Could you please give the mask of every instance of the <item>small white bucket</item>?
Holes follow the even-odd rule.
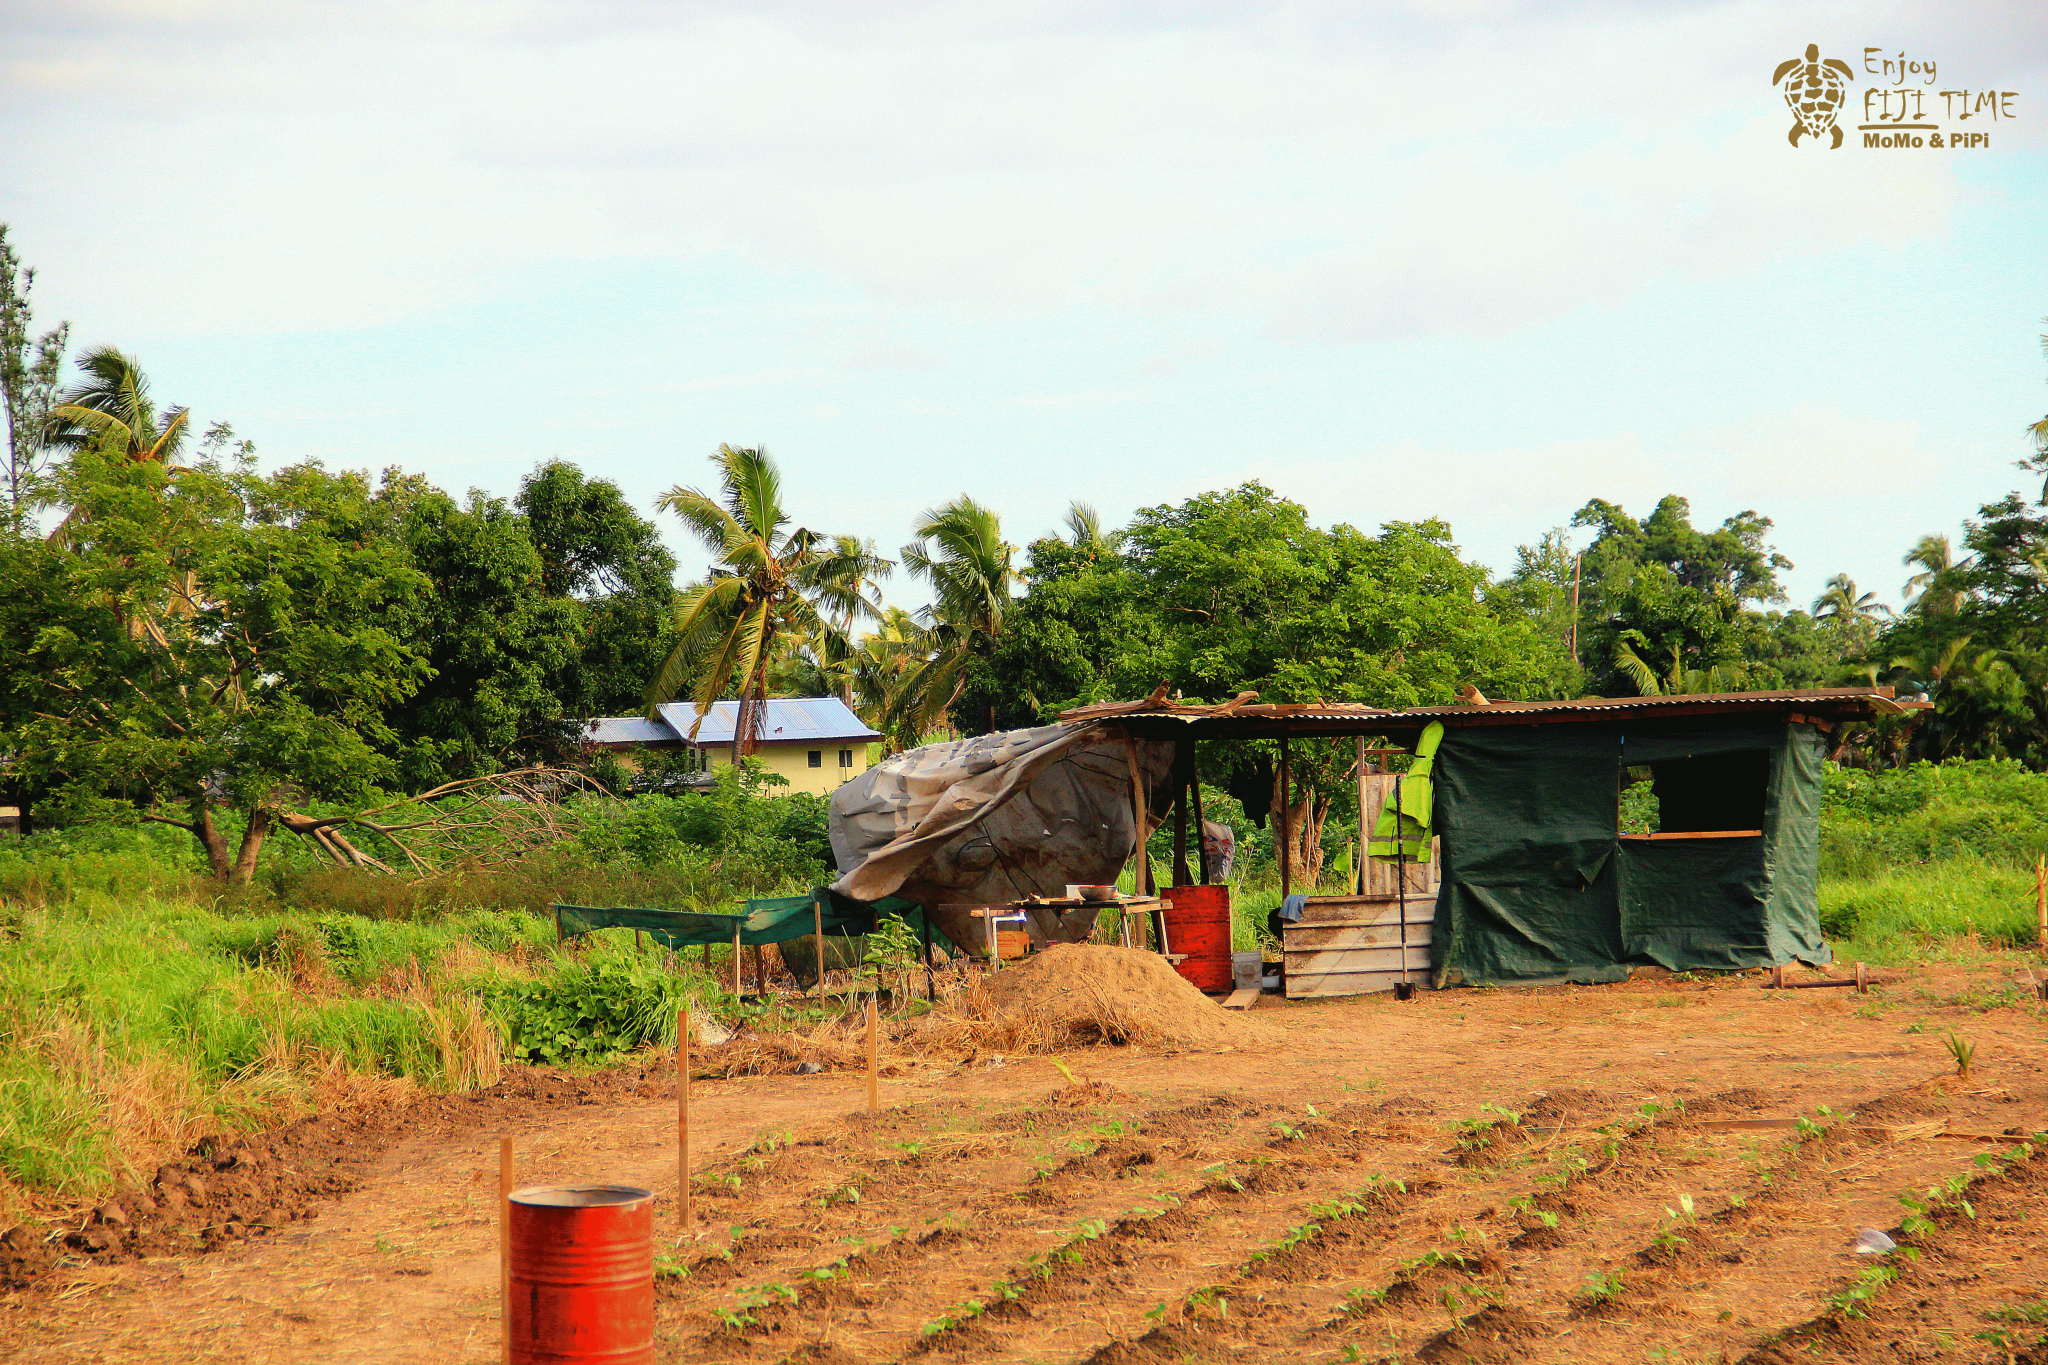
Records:
[[[1256,988],[1260,986],[1263,973],[1262,952],[1255,950],[1232,953],[1232,973],[1234,986],[1239,989]]]

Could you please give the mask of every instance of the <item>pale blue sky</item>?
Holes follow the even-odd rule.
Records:
[[[405,4],[19,0],[0,9],[0,216],[39,275],[39,319],[139,354],[161,395],[257,440],[266,461],[416,468],[446,486],[508,493],[539,459],[560,455],[620,484],[643,509],[670,483],[703,481],[716,443],[764,443],[781,459],[800,520],[900,546],[918,510],[964,490],[996,506],[1018,544],[1052,528],[1069,498],[1093,501],[1107,517],[1259,477],[1331,523],[1446,516],[1467,552],[1495,568],[1595,495],[1644,512],[1666,491],[1691,496],[1700,522],[1752,507],[1774,517],[1796,603],[1841,569],[1896,603],[1907,545],[2020,483],[2021,429],[2048,410],[2048,6],[1892,4],[737,4],[524,0]],[[1812,42],[1856,67],[1847,124],[1860,117],[1864,47],[1937,60],[1936,86],[2018,92],[1986,149],[1793,148],[1771,69]]]

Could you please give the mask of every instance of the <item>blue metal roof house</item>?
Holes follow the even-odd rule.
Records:
[[[754,757],[796,789],[825,795],[869,767],[869,742],[881,739],[838,697],[769,699],[765,704]],[[657,706],[657,717],[607,717],[590,721],[586,730],[587,743],[614,750],[694,748],[708,765],[728,762],[739,703],[729,700],[714,703],[698,725],[695,705],[684,701]]]

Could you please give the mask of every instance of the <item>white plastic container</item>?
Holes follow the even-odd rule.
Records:
[[[1263,973],[1262,953],[1256,950],[1233,953],[1231,957],[1233,984],[1236,989],[1256,989],[1260,987]]]

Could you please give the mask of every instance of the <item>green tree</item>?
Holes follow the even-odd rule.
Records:
[[[1879,601],[1874,592],[1859,592],[1856,583],[1846,574],[1837,574],[1828,580],[1822,593],[1813,604],[1813,619],[1837,623],[1853,634],[1866,640],[1875,639],[1880,622],[1892,615],[1891,609]]]
[[[655,525],[636,513],[613,482],[587,478],[573,463],[546,461],[523,480],[514,501],[539,558],[542,593],[576,604],[578,645],[554,689],[566,713],[581,717],[615,713],[641,704],[647,679],[667,652],[675,598],[675,559],[661,543]]]
[[[1648,519],[1638,522],[1617,505],[1595,498],[1573,516],[1573,525],[1595,528],[1596,536],[1583,553],[1579,655],[1595,693],[1626,696],[1650,677],[1663,686],[1693,678],[1735,691],[1762,681],[1749,656],[1768,634],[1767,621],[1752,605],[1783,600],[1776,572],[1793,566],[1764,541],[1773,522],[1753,511],[1740,512],[1709,532],[1692,527],[1688,500],[1673,494],[1661,500]]]
[[[1908,605],[1925,615],[1953,615],[1961,601],[1957,585],[1959,572],[1966,567],[1955,560],[1950,538],[1943,534],[1928,534],[1921,537],[1903,559],[1904,565],[1921,570],[1906,579],[1905,590]]]
[[[970,665],[992,652],[1001,638],[1016,584],[1012,561],[1015,548],[1003,539],[999,518],[993,510],[964,495],[922,514],[914,530],[918,539],[903,547],[900,558],[912,577],[926,580],[935,600],[917,613],[930,656],[903,678],[889,716],[890,724],[921,734],[950,712],[962,730],[993,729],[994,709],[987,705],[971,720],[956,711]]]
[[[733,763],[757,749],[759,716],[768,691],[768,674],[783,635],[799,632],[837,651],[845,638],[839,621],[874,615],[875,606],[862,589],[889,566],[855,541],[798,528],[789,531],[778,468],[765,450],[722,445],[710,459],[719,472],[718,495],[676,485],[657,499],[657,506],[675,513],[713,557],[708,578],[684,590],[677,608],[674,641],[643,693],[648,709],[686,693],[695,701],[699,723],[714,701],[732,690],[739,700],[733,744]]]
[[[432,674],[388,718],[403,787],[414,791],[539,760],[561,758],[577,749],[577,720],[561,692],[581,653],[583,614],[576,600],[548,593],[543,558],[522,518],[503,500],[474,489],[463,503],[417,476],[387,469],[375,499],[385,518],[380,528],[424,579],[421,589],[402,605],[403,636]]]
[[[60,812],[83,818],[128,813],[188,830],[221,880],[247,881],[280,810],[310,800],[366,800],[393,771],[383,715],[420,681],[425,667],[389,623],[396,609],[425,587],[399,547],[377,532],[379,516],[364,480],[307,464],[261,479],[248,468],[202,463],[172,479],[167,464],[96,443],[75,450],[53,475],[59,497],[77,513],[63,542],[12,539],[0,570],[12,589],[0,607],[9,725],[0,740],[17,775]],[[239,848],[230,852],[229,816],[241,824]]]
[[[13,534],[20,535],[35,501],[37,480],[47,445],[47,427],[68,336],[68,323],[63,323],[31,342],[32,313],[29,300],[35,271],[24,267],[7,239],[7,225],[0,221],[0,399],[4,399],[7,442],[6,487],[8,523]]]

